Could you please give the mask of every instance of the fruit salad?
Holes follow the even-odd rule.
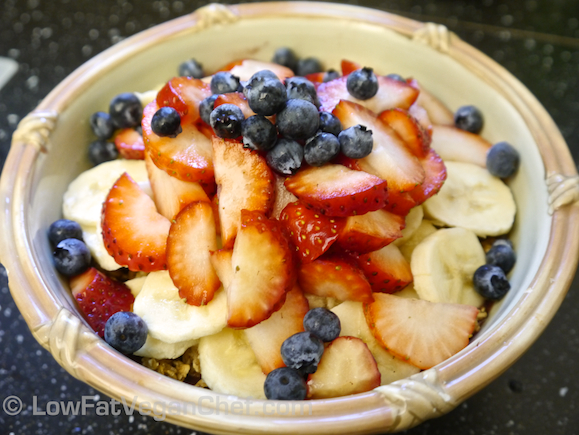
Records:
[[[412,78],[377,73],[370,67],[343,60],[340,72],[324,69],[315,58],[298,59],[290,48],[280,48],[270,62],[246,59],[230,63],[207,76],[197,59],[179,65],[179,74],[154,92],[121,94],[112,98],[108,112],[94,112],[89,121],[96,138],[87,148],[94,167],[73,180],[63,198],[63,217],[48,229],[56,270],[70,278],[70,289],[87,323],[112,347],[161,373],[221,393],[242,397],[290,400],[329,398],[364,392],[433,367],[465,348],[485,317],[489,302],[501,299],[511,287],[507,278],[517,258],[508,237],[517,209],[506,180],[516,172],[520,161],[516,148],[505,142],[492,145],[480,135],[484,122],[483,113],[469,104],[453,112]]]

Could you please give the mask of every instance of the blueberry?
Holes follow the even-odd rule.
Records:
[[[455,126],[460,129],[476,134],[477,134],[481,131],[483,127],[484,119],[482,113],[479,109],[471,105],[466,106],[462,106],[455,112],[454,117]]]
[[[513,146],[506,142],[499,142],[491,147],[487,154],[487,160],[486,162],[488,171],[493,175],[500,178],[507,178],[515,174],[519,168],[520,160],[520,156],[518,151]]]
[[[80,225],[76,222],[71,220],[65,219],[60,219],[50,224],[48,231],[48,237],[51,243],[55,246],[63,240],[71,238],[77,239],[82,241],[82,229]]]
[[[401,75],[394,73],[390,74],[389,73],[386,77],[393,79],[402,83],[407,84],[406,80]]]
[[[240,87],[240,79],[236,76],[227,71],[220,71],[215,74],[212,78],[210,84],[211,90],[213,94],[222,94],[234,92],[238,91]]]
[[[253,79],[247,87],[246,95],[249,107],[257,114],[265,116],[270,116],[280,111],[284,106],[287,100],[286,88],[277,77],[275,79],[267,77],[259,77]]]
[[[122,93],[113,98],[110,103],[109,110],[109,114],[112,120],[113,124],[117,129],[126,128],[133,128],[141,124],[142,115],[143,113],[141,101],[139,99],[134,93]]]
[[[104,336],[106,342],[111,346],[122,353],[128,355],[134,353],[144,345],[147,338],[148,328],[145,322],[136,314],[132,312],[127,312],[121,311],[112,315],[107,321],[105,325]]]
[[[313,57],[308,57],[310,58],[301,59],[298,61],[296,69],[296,75],[299,76],[307,76],[305,75],[321,72],[323,71],[323,67],[321,63],[318,59]]]
[[[340,151],[340,143],[337,137],[331,133],[320,132],[306,143],[304,150],[304,158],[307,163],[312,166],[321,166],[328,162],[338,155]]]
[[[214,109],[214,104],[216,99],[218,98],[219,94],[214,94],[202,100],[199,106],[200,117],[201,117],[203,121],[210,125],[210,117],[211,113]]]
[[[273,72],[270,70],[261,70],[252,75],[252,76],[247,82],[247,86],[250,87],[254,85],[260,80],[271,79],[275,80],[279,80],[278,76]]]
[[[264,392],[267,399],[272,400],[303,400],[306,398],[307,390],[307,386],[305,381],[301,374],[297,370],[286,367],[282,367],[271,371],[267,376],[264,385]]]
[[[375,74],[371,68],[364,67],[364,68],[354,71],[347,76],[347,91],[355,98],[362,100],[366,100],[375,96],[378,90],[378,81]]]
[[[303,320],[304,329],[312,333],[325,342],[330,342],[339,336],[341,329],[340,321],[337,315],[328,309],[322,307],[318,307],[307,312]]]
[[[244,147],[254,150],[267,151],[273,147],[277,139],[277,131],[275,126],[266,118],[260,115],[255,115],[248,118],[242,122],[241,131]]]
[[[298,370],[302,375],[314,373],[317,369],[317,366],[323,353],[324,349],[323,343],[319,338],[309,331],[305,331],[292,335],[284,341],[281,347],[281,355],[283,360],[287,367]]]
[[[182,132],[181,123],[181,118],[178,112],[171,107],[163,107],[156,111],[151,120],[151,128],[155,134],[161,137],[175,137]]]
[[[179,65],[178,72],[179,76],[186,77],[192,77],[198,79],[204,78],[203,68],[201,63],[194,59],[190,59],[185,61]]]
[[[511,271],[514,266],[516,262],[516,255],[512,247],[512,243],[502,240],[497,240],[492,246],[490,250],[486,254],[486,263],[490,265],[498,266],[507,274]]]
[[[298,143],[292,140],[283,138],[277,140],[277,142],[273,148],[266,154],[266,161],[270,167],[281,175],[285,175],[287,176],[295,174],[301,166],[304,152],[302,146]]]
[[[342,125],[340,121],[337,117],[332,114],[328,112],[323,111],[319,113],[320,120],[319,125],[319,129],[325,132],[333,134],[337,137],[342,130]]]
[[[97,112],[90,116],[90,125],[93,132],[99,139],[107,139],[111,138],[114,132],[114,128],[112,120],[109,114],[104,112]]]
[[[303,77],[296,76],[286,79],[285,84],[287,89],[287,93],[288,99],[303,99],[310,102],[318,107],[320,104],[318,98],[316,89],[313,83],[309,80]]]
[[[81,274],[89,268],[91,261],[91,254],[85,243],[75,238],[68,238],[59,242],[53,252],[54,263],[57,271],[66,276],[73,276]]]
[[[285,47],[281,47],[275,51],[273,58],[272,57],[272,62],[286,67],[290,69],[295,72],[297,67],[298,59],[294,52],[289,48]]]
[[[319,127],[319,114],[315,105],[307,101],[299,99],[292,99],[287,101],[286,106],[276,115],[276,124],[281,135],[298,140],[303,140],[312,137],[317,131]]]
[[[487,264],[480,267],[475,271],[473,278],[473,282],[475,290],[484,297],[488,299],[497,300],[501,299],[510,289],[510,284],[507,279],[503,270],[497,266]]]
[[[356,125],[341,132],[338,137],[340,144],[342,153],[346,156],[353,159],[360,159],[370,154],[373,148],[373,140],[372,131],[361,125]]]
[[[94,165],[98,165],[104,162],[115,160],[118,156],[118,150],[114,143],[104,140],[100,139],[93,142],[89,145],[88,154],[89,159]]]
[[[241,125],[243,120],[245,119],[243,113],[240,108],[232,104],[223,104],[214,109],[211,113],[210,118],[210,124],[216,135],[222,138],[238,138],[241,134]]]
[[[340,73],[333,69],[331,69],[324,73],[323,82],[325,83],[340,77]]]

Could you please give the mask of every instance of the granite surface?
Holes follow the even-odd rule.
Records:
[[[440,22],[504,66],[531,90],[552,116],[562,132],[576,161],[579,157],[579,1],[557,0],[546,2],[535,0],[431,0],[355,1],[349,2],[397,13],[417,20]],[[117,0],[3,0],[0,10],[0,55],[18,61],[18,72],[0,91],[0,159],[3,163],[9,149],[11,136],[18,122],[59,82],[86,60],[126,37],[157,24],[191,11],[206,3],[192,0],[175,1]],[[446,435],[539,434],[570,435],[579,433],[579,338],[577,322],[579,318],[579,282],[575,279],[562,307],[544,333],[525,355],[498,379],[449,414],[405,433],[410,434]],[[0,434],[189,434],[193,432],[145,416],[125,414],[102,416],[90,409],[86,415],[33,415],[46,408],[48,401],[107,399],[91,388],[68,375],[32,337],[9,293],[6,275],[2,268],[0,283],[0,401],[11,395],[19,396],[24,405],[23,412],[13,417],[0,409]]]

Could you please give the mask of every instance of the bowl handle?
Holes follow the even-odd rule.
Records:
[[[551,215],[557,210],[562,207],[579,201],[579,176],[568,176],[556,173],[549,173],[546,181],[549,194],[549,212]]]

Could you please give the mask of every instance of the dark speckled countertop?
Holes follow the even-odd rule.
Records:
[[[579,0],[436,0],[395,0],[387,1],[354,0],[349,3],[381,9],[419,20],[440,22],[504,66],[532,91],[552,116],[562,132],[576,161],[579,156]],[[134,0],[3,0],[0,10],[0,56],[14,59],[18,64],[18,72],[0,91],[0,161],[2,165],[9,149],[11,136],[17,124],[54,86],[85,61],[120,40],[146,28],[194,10],[206,3],[192,0],[158,1]],[[579,325],[579,282],[575,279],[562,307],[543,334],[525,355],[493,383],[442,418],[430,421],[405,433],[436,435],[489,435],[493,434],[542,435],[579,435]],[[69,400],[80,401],[84,395],[99,398],[99,393],[68,375],[32,337],[9,293],[6,275],[3,269],[0,283],[0,401],[11,395],[20,396],[25,408],[18,416],[10,416],[0,409],[0,434],[189,434],[195,432],[139,415],[100,416],[90,409],[85,416],[34,416],[33,397],[43,410],[48,401]]]

